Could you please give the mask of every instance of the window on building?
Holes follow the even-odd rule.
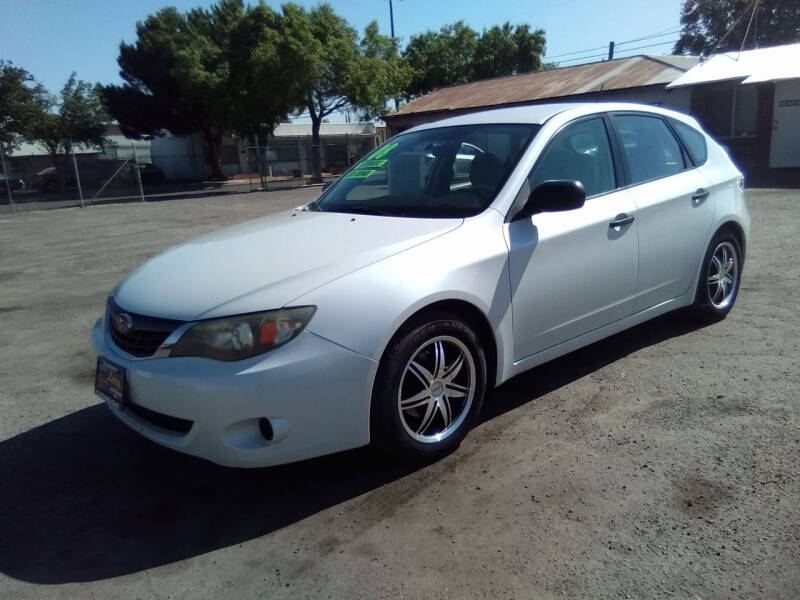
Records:
[[[738,85],[734,87],[715,89],[709,92],[707,110],[704,120],[710,132],[718,137],[742,137],[755,136],[757,132],[757,120],[759,104],[758,88],[754,86]]]
[[[678,142],[663,120],[658,117],[639,115],[620,115],[614,117],[630,172],[631,183],[635,184],[672,175],[685,169],[683,154]]]

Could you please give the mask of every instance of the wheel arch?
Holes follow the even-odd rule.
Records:
[[[497,342],[493,329],[486,314],[479,307],[468,301],[454,298],[434,301],[419,308],[405,319],[396,330],[384,347],[381,356],[378,373],[383,366],[383,358],[395,341],[414,327],[425,322],[429,315],[439,312],[444,312],[459,318],[472,327],[478,336],[486,356],[487,372],[487,385],[490,389],[495,386],[499,365]]]
[[[746,253],[746,235],[743,227],[739,222],[732,220],[727,220],[720,224],[709,239],[712,240],[718,235],[723,232],[731,232],[737,239],[739,241],[741,253],[742,254],[741,259],[742,266],[744,265]]]

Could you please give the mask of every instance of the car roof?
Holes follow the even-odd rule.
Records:
[[[479,111],[435,121],[412,128],[402,133],[442,127],[481,124],[543,124],[554,116],[563,113],[570,113],[566,116],[575,117],[602,112],[632,110],[671,115],[685,121],[686,115],[670,110],[645,104],[618,102],[611,103],[589,102],[538,104]]]

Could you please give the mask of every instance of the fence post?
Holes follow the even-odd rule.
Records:
[[[134,158],[136,175],[141,201],[145,203],[145,198],[143,192],[143,188],[141,179],[141,175],[139,167],[138,157],[136,152],[135,143],[131,143]]]
[[[81,208],[84,208],[84,201],[81,184],[77,163],[76,156],[74,150],[74,145],[72,145],[70,150],[72,157],[73,166],[76,180],[76,184],[78,189],[80,201]]]
[[[8,173],[6,170],[2,149],[0,147],[0,166],[2,166],[2,172],[5,177],[6,188],[9,201],[9,204],[11,213],[14,213],[14,207],[12,194],[10,186],[10,182]]]

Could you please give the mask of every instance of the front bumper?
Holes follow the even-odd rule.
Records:
[[[260,467],[288,463],[369,444],[371,385],[377,366],[376,362],[305,330],[289,344],[263,355],[239,362],[224,362],[194,357],[179,357],[136,359],[118,349],[110,338],[105,319],[99,319],[92,330],[96,353],[126,369],[130,402],[146,410],[120,410],[115,403],[107,403],[114,414],[135,431],[159,444],[227,466]],[[259,421],[263,417],[270,419],[275,436],[268,442],[260,432]],[[170,417],[190,421],[185,433],[169,427]],[[149,411],[166,415],[167,419],[152,419]]]

